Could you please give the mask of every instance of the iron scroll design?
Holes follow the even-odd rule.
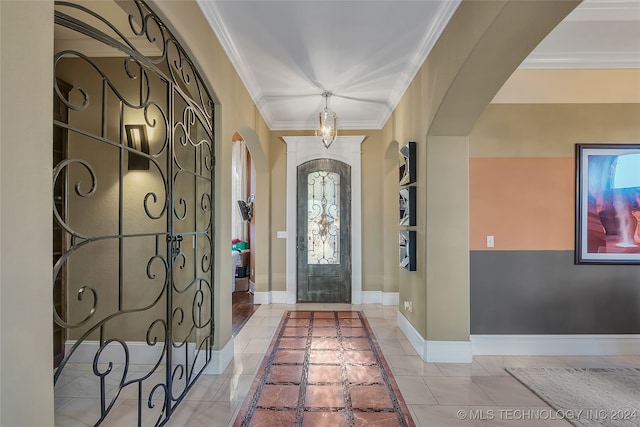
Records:
[[[95,415],[94,425],[101,425],[125,400],[136,401],[137,425],[164,425],[211,360],[215,326],[213,319],[213,249],[214,103],[206,85],[180,43],[143,1],[117,2],[123,10],[121,17],[108,19],[82,5],[64,1],[55,3],[55,27],[80,34],[112,52],[106,57],[95,57],[89,50],[69,45],[60,47],[54,56],[54,94],[69,111],[69,123],[54,119],[54,127],[66,130],[67,156],[54,166],[52,183],[54,194],[64,184],[66,206],[54,203],[53,220],[59,227],[66,247],[53,264],[53,286],[65,286],[68,306],[64,311],[54,306],[54,322],[65,329],[67,342],[64,358],[53,374],[56,392],[65,394],[67,382],[77,376],[78,366],[89,364],[90,370],[82,375],[94,405],[88,412]],[[133,122],[143,123],[151,136],[149,154],[127,144],[124,126]],[[134,155],[146,157],[150,165],[149,171],[128,171],[127,158]],[[60,89],[58,79],[73,85],[68,95]]]

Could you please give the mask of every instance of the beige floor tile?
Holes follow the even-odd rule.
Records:
[[[557,358],[562,362],[567,364],[568,366],[578,368],[609,368],[616,366],[605,357],[587,356],[558,356]]]
[[[605,360],[610,363],[614,366],[623,367],[636,368],[640,368],[640,357],[633,355],[635,356],[611,356],[605,357]]]
[[[408,405],[413,418],[417,425],[421,427],[483,427],[482,421],[477,420],[471,420],[467,418],[470,410],[469,406],[417,405]]]
[[[429,374],[429,370],[433,368],[422,361],[418,356],[402,355],[397,355],[392,354],[388,355],[384,355],[394,375],[402,375],[425,376]]]
[[[494,403],[486,393],[480,388],[478,384],[474,383],[471,378],[457,377],[432,377],[424,379],[439,405],[458,405],[462,406],[475,405],[494,405]]]
[[[244,400],[250,388],[255,376],[253,375],[232,375],[227,377],[214,397],[214,402],[237,402],[242,403]]]
[[[266,338],[271,339],[275,331],[276,327],[274,326],[256,326],[246,325],[242,329],[237,336],[240,340],[241,339]]]
[[[168,427],[224,427],[232,424],[238,412],[241,403],[237,402],[209,402],[183,401],[173,415],[171,419],[166,425]]]
[[[418,404],[429,405],[438,403],[428,387],[427,386],[422,377],[416,376],[393,376],[396,382],[404,399],[406,404]]]
[[[496,407],[484,406],[479,407],[471,407],[468,417],[482,420],[483,426],[490,427],[547,427],[547,423],[543,420],[553,416],[551,408],[539,407],[506,407],[500,406]]]
[[[408,355],[413,355],[418,356],[418,354],[413,346],[408,339],[400,339],[399,342],[401,346],[405,351]]]
[[[253,338],[249,340],[247,346],[243,349],[243,353],[259,353],[264,354],[267,350],[272,340],[263,338]]]
[[[67,403],[56,410],[55,417],[55,425],[61,427],[93,426],[100,415],[100,400],[91,398],[74,398]],[[123,399],[115,402],[113,408],[115,409],[123,403]]]
[[[463,363],[436,363],[436,365],[442,372],[444,376],[459,376],[463,377],[480,376],[490,376],[490,373],[485,370],[481,365],[476,362],[472,362],[471,364]]]
[[[385,339],[383,340],[378,340],[378,343],[384,355],[400,355],[405,356],[409,355],[405,350],[400,343],[400,340],[396,339]]]
[[[570,365],[565,362],[554,356],[517,356],[516,359],[526,367],[532,368],[535,367],[570,367]]]
[[[536,395],[514,378],[502,377],[478,377],[473,380],[491,399],[496,405],[513,406],[528,406],[543,407],[547,405]]]
[[[237,353],[233,360],[225,370],[225,374],[255,374],[258,368],[260,363],[264,357],[264,353],[248,353],[244,352],[242,353]]]
[[[510,367],[525,367],[525,365],[514,357],[510,356],[474,356],[473,361],[475,362],[491,375],[494,376],[504,376],[511,377],[511,375],[504,369]]]
[[[201,401],[206,402],[213,401],[215,396],[224,383],[227,377],[222,375],[201,375],[191,389],[183,399],[193,401]]]

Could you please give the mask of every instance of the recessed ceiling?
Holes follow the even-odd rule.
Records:
[[[314,116],[324,107],[323,91],[330,91],[329,108],[337,113],[340,129],[379,129],[384,125],[390,115],[457,7],[459,1],[202,1],[200,5],[271,130],[300,129],[314,129]]]
[[[339,129],[378,129],[382,128],[458,6],[460,0],[323,0],[293,1],[251,0],[218,1],[197,0],[270,129],[275,130],[313,130],[315,116],[324,106],[323,90],[330,91],[329,108],[338,113]],[[585,0],[547,36],[522,64],[520,68],[535,69],[564,68],[640,68],[640,0]],[[93,56],[112,56],[118,54],[114,49],[105,49],[103,43],[95,43],[83,36],[56,25],[56,49],[79,48]],[[125,13],[112,2],[80,0],[113,23],[128,19]],[[141,38],[133,41],[142,52],[150,56],[158,55],[158,48]]]
[[[216,1],[197,0],[271,130],[301,130],[314,128],[313,119],[325,104],[321,95],[325,90],[333,93],[328,106],[338,114],[339,129],[378,129],[382,128],[457,7],[460,1],[441,0],[393,1]],[[522,64],[522,68],[640,68],[640,1],[585,0],[556,28]]]

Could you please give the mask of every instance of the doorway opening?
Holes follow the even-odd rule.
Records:
[[[242,136],[237,131],[232,138],[232,175],[231,179],[232,197],[231,203],[232,209],[231,215],[232,219],[232,304],[232,335],[236,336],[254,312],[258,309],[259,305],[255,304],[252,286],[255,281],[255,254],[254,250],[256,239],[255,232],[254,205],[256,190],[256,171],[251,153]]]
[[[351,166],[339,161],[330,159],[316,159],[298,166],[297,199],[297,302],[340,303],[351,303],[351,273],[352,269],[351,256]]]

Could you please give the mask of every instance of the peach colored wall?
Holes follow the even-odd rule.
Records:
[[[603,103],[599,104],[492,104],[488,106],[470,134],[470,250],[573,250],[575,221],[575,143],[640,143],[640,104]],[[495,248],[486,248],[486,235],[495,236]]]
[[[574,245],[574,186],[575,162],[573,158],[561,157],[537,158],[470,158],[470,250],[493,250],[486,247],[486,235],[493,235],[495,240],[494,250],[572,250]]]

